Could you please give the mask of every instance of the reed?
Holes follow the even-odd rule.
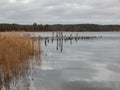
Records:
[[[35,55],[40,55],[40,40],[36,41],[39,43],[37,44],[36,43],[36,42],[33,38],[32,40],[29,36],[18,34],[20,33],[11,32],[13,33],[9,32],[3,32],[5,33],[0,33],[0,89],[3,85],[7,87],[10,85],[8,85],[12,80],[12,79],[16,77],[17,78],[22,75],[24,75],[24,73],[28,71],[29,68],[30,70],[30,58]],[[34,46],[36,45],[38,45],[39,46]]]

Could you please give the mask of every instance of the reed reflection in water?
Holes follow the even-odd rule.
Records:
[[[40,64],[40,52],[41,54],[40,47],[40,41],[39,39],[35,40],[34,38],[31,38],[27,36],[20,36],[12,33],[0,33],[0,90],[30,90],[31,82],[33,79],[31,74],[34,69],[34,66],[38,64]]]

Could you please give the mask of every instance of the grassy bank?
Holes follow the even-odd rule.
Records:
[[[39,56],[40,54],[40,40],[36,41],[34,39],[30,39],[30,37],[25,35],[22,35],[17,33],[11,32],[12,33],[7,32],[5,33],[0,33],[0,86],[3,86],[4,83],[4,86],[9,86],[8,84],[11,82],[12,78],[18,77],[19,76],[25,73],[30,67],[29,62],[31,61],[29,61],[31,57],[38,54]],[[37,42],[37,44],[35,43]]]

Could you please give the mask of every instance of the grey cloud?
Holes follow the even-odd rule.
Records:
[[[10,0],[1,0],[0,3],[0,10],[1,14],[0,15],[0,19],[1,23],[3,22],[7,22],[26,23],[34,23],[32,22],[41,23],[46,23],[50,24],[55,23],[74,23],[89,23],[108,24],[120,24],[120,1],[118,0],[80,0],[42,0],[16,0],[11,2]]]

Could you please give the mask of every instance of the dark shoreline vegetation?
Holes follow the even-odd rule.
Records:
[[[5,90],[13,90],[9,88],[11,88],[11,83],[14,86],[16,86],[12,88],[18,88],[19,86],[19,85],[17,86],[18,81],[19,83],[19,79],[20,79],[27,76],[27,78],[30,74],[30,69],[34,67],[34,63],[36,66],[40,60],[40,52],[41,54],[40,47],[40,39],[35,40],[35,39],[25,35],[21,35],[20,33],[14,32],[1,32],[0,35],[0,90],[1,90],[4,86]],[[35,61],[33,61],[34,59],[35,57]]]
[[[120,31],[120,25],[105,25],[91,24],[64,24],[66,25],[61,24],[47,25],[49,24],[44,25],[35,23],[31,25],[27,25],[15,24],[8,24],[4,23],[2,24],[1,22],[0,26],[0,30],[1,32],[8,31],[21,31],[32,32],[36,31],[35,32],[41,31],[45,32],[50,31],[61,31],[59,30],[66,31],[71,31],[75,32],[73,31],[82,32],[88,31],[92,32],[96,31],[94,32],[109,31]]]

